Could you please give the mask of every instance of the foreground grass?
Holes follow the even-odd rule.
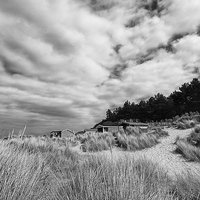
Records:
[[[135,161],[129,158],[120,158],[114,161],[103,158],[105,157],[84,156],[73,152],[67,147],[58,143],[58,141],[44,140],[33,138],[23,140],[19,139],[14,139],[6,141],[0,141],[0,199],[7,200],[17,200],[21,199],[28,200],[63,200],[67,199],[72,200],[95,200],[127,200],[131,199],[144,200],[161,200],[190,199],[199,199],[199,194],[200,180],[194,178],[189,175],[190,181],[186,178],[181,177],[177,177],[177,181],[172,181],[167,175],[165,171],[147,160],[143,159]]]

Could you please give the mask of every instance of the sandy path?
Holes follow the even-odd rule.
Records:
[[[143,157],[145,157],[158,164],[165,169],[172,178],[177,174],[181,174],[182,175],[188,171],[190,171],[193,175],[198,176],[199,176],[200,179],[200,165],[199,163],[191,162],[186,162],[181,156],[181,155],[171,153],[175,150],[176,146],[172,143],[174,143],[177,136],[181,138],[183,138],[190,134],[190,133],[192,129],[183,130],[169,129],[164,129],[169,132],[169,136],[161,139],[159,144],[153,147],[139,151],[133,152],[129,152],[121,151],[117,149],[113,149],[112,153],[112,155],[110,151],[105,151],[97,154],[108,156],[108,157],[116,159],[121,157],[122,156],[132,156],[137,159]]]

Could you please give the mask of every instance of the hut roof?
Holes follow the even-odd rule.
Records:
[[[148,126],[148,124],[146,123],[130,122],[122,122],[121,125],[125,125],[136,126]]]
[[[148,124],[146,123],[130,122],[112,122],[109,121],[105,122],[101,124],[100,124],[96,127],[105,126],[120,126],[124,125],[137,126],[148,126]]]
[[[104,122],[100,125],[105,126],[118,126],[122,123],[118,122],[115,122],[108,121]]]

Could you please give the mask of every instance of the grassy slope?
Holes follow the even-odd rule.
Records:
[[[175,151],[175,153],[179,153],[180,154],[186,159],[190,161],[193,161],[200,162],[200,126],[198,125],[197,125],[188,137],[189,138],[183,139],[177,138],[176,143],[177,147]]]
[[[156,199],[154,200],[185,199],[199,199],[198,194],[200,185],[200,181],[190,177],[190,182],[177,176],[177,182],[172,182],[166,174],[165,171],[147,160],[140,160],[136,161],[124,158],[115,162],[101,157],[87,156],[80,155],[70,150],[65,144],[58,141],[44,140],[33,138],[28,139],[16,139],[5,141],[0,141],[0,199],[18,200],[19,199],[36,200],[45,199],[53,200],[57,199],[82,200],[89,199],[94,200],[126,200],[130,199],[145,200]]]

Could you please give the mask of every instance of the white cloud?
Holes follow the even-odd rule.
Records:
[[[197,27],[200,23],[200,14],[199,10],[200,6],[200,1],[198,0],[186,1],[188,0],[173,0],[171,3],[171,4],[166,15],[164,16],[164,20],[165,20],[167,24],[171,26],[173,33],[183,33],[188,32],[190,33],[195,31]]]

